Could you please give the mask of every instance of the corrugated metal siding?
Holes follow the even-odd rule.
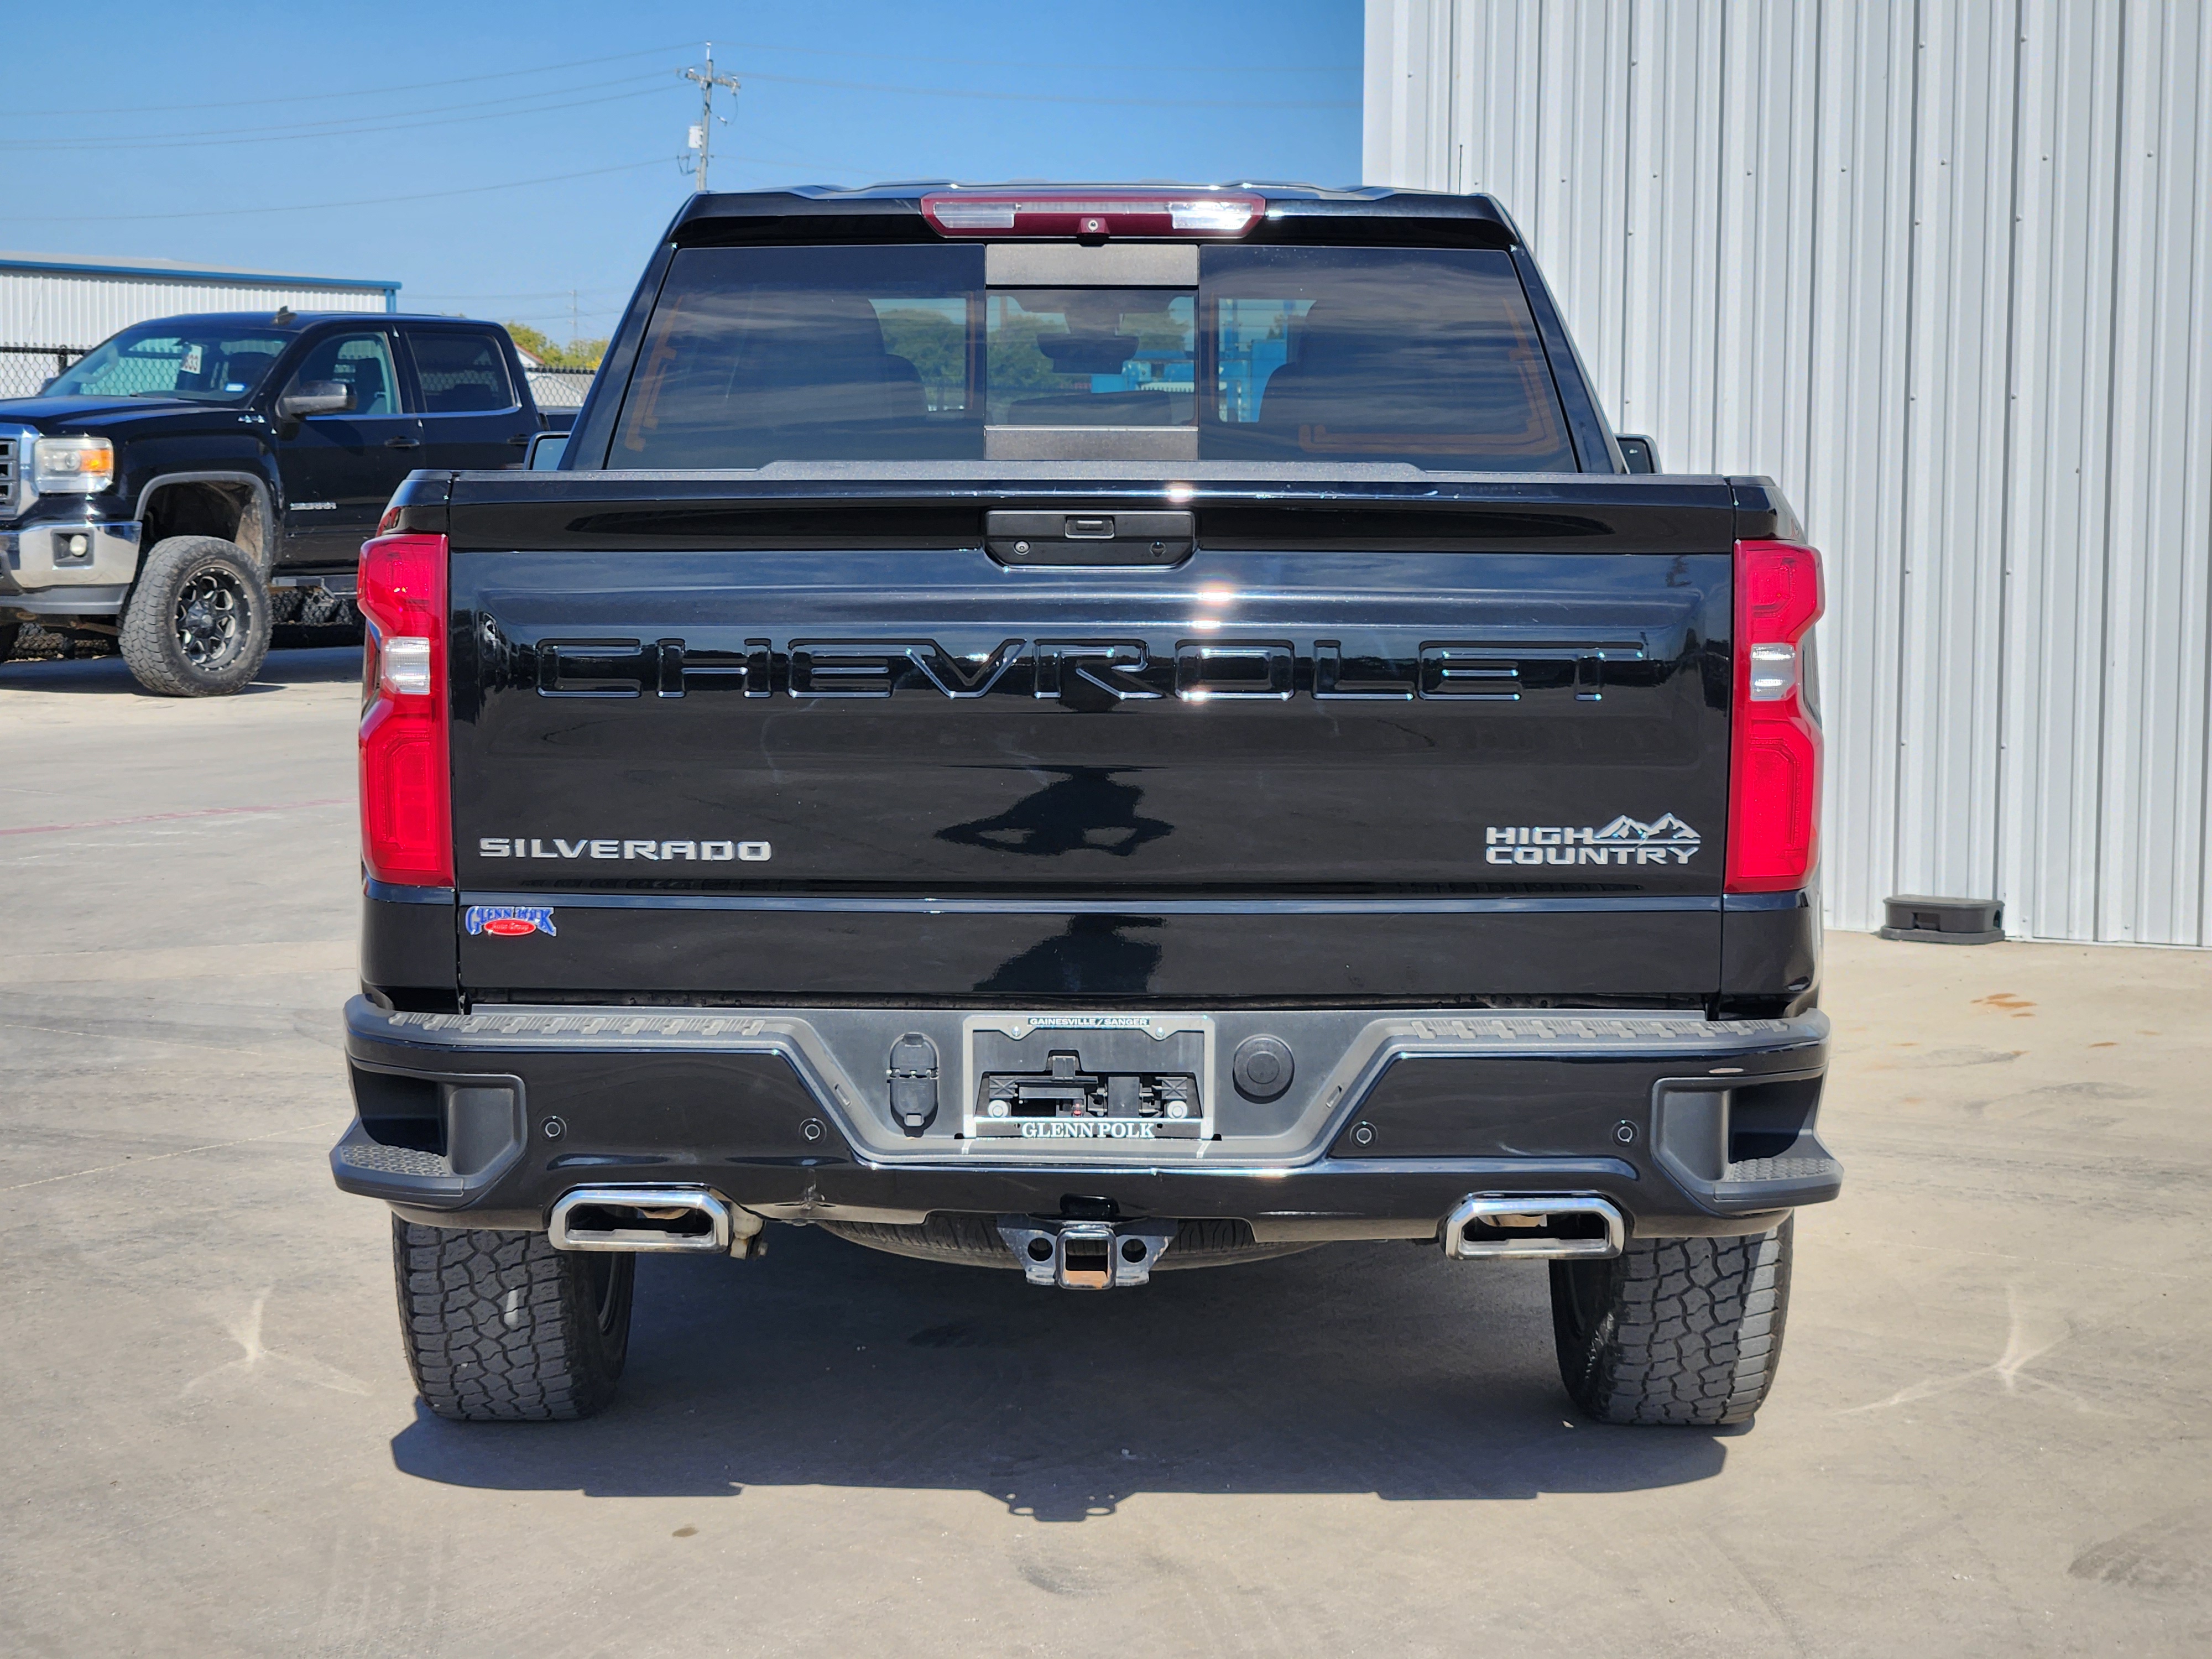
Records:
[[[385,312],[388,296],[381,290],[273,283],[264,285],[147,276],[112,276],[0,266],[0,344],[88,348],[131,324],[164,316],[204,312],[276,310],[281,304],[299,311]]]
[[[2206,825],[2212,660],[2212,6],[2181,0],[1369,0],[1365,175],[1371,182],[1496,191],[1528,234],[1621,428],[1652,434],[1669,469],[1773,474],[1828,556],[1832,606],[1820,638],[1830,759],[1824,890],[1836,924],[1878,926],[1881,898],[1905,890],[2003,898],[2013,932],[2045,938],[2212,945]]]

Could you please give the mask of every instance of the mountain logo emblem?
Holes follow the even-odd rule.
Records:
[[[1590,836],[1592,843],[1615,844],[1701,844],[1702,838],[1695,830],[1671,812],[1666,812],[1650,823],[1621,814]]]

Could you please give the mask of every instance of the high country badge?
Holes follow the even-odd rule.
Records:
[[[1686,865],[1703,845],[1698,833],[1669,811],[1649,823],[1622,814],[1601,828],[1554,826],[1490,826],[1486,830],[1486,860],[1492,865],[1547,866],[1613,865]]]

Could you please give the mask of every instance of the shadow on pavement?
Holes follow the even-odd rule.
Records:
[[[1723,1466],[1725,1431],[1613,1429],[1575,1419],[1555,1378],[1545,1274],[1522,1266],[1456,1267],[1407,1245],[1340,1246],[1271,1261],[1159,1275],[1144,1289],[1094,1296],[1034,1288],[1013,1273],[883,1256],[811,1229],[776,1229],[765,1261],[643,1257],[624,1392],[605,1415],[577,1425],[471,1425],[418,1416],[392,1441],[396,1467],[426,1480],[489,1490],[568,1490],[599,1496],[738,1496],[748,1485],[975,1490],[1036,1521],[1073,1522],[1107,1514],[1137,1492],[1371,1492],[1389,1500],[1493,1498],[1662,1487],[1712,1478]]]
[[[119,655],[84,659],[16,661],[0,664],[0,690],[155,697],[139,685]],[[276,690],[286,685],[357,682],[362,672],[360,645],[352,645],[271,651],[257,678],[237,695],[248,696]]]

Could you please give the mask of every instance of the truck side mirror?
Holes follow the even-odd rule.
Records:
[[[296,419],[311,416],[352,411],[356,403],[354,388],[347,383],[331,380],[298,381],[292,389],[279,398],[276,412],[284,419]]]
[[[1616,434],[1616,439],[1630,474],[1653,474],[1659,471],[1654,443],[1649,436]]]

